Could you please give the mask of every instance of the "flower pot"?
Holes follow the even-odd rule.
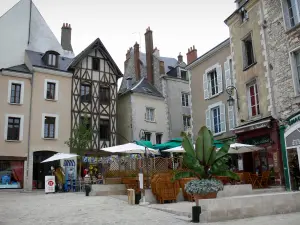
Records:
[[[193,194],[194,200],[195,198],[196,206],[199,206],[199,200],[204,199],[212,199],[217,197],[217,192],[211,192],[213,193],[201,194]]]

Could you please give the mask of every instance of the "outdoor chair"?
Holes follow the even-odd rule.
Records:
[[[178,192],[177,191],[176,184],[171,182],[161,181],[162,182],[158,182],[157,187],[158,195],[158,199],[161,204],[162,204],[166,201],[169,201],[176,202]]]
[[[261,188],[267,188],[268,186],[269,179],[270,175],[270,171],[265,171],[261,174],[263,175],[258,179],[258,183]]]

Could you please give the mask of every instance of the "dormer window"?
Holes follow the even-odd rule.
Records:
[[[59,55],[61,55],[57,52],[52,50],[48,51],[42,56],[42,59],[45,65],[51,67],[58,67],[58,63]]]
[[[51,66],[56,67],[57,65],[57,55],[50,53],[48,55],[48,66]]]

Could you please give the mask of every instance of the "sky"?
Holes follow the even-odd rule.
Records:
[[[53,32],[60,42],[61,27],[63,23],[70,23],[72,28],[72,44],[75,54],[78,54],[97,38],[99,37],[123,73],[124,69],[124,63],[126,52],[136,42],[140,43],[141,52],[145,52],[145,39],[144,35],[147,27],[150,27],[153,32],[153,37],[154,47],[158,47],[161,56],[177,58],[180,51],[186,62],[186,55],[188,48],[194,45],[198,51],[198,57],[229,37],[229,32],[228,27],[224,24],[224,20],[235,10],[235,5],[234,0],[153,0],[150,1],[134,0],[47,0],[32,0],[35,4]],[[0,17],[15,4],[20,0],[0,0]]]

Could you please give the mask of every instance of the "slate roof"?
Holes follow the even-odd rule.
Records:
[[[176,67],[176,66],[178,63],[177,59],[168,57],[159,57],[160,60],[165,62],[164,63],[165,71],[166,73],[170,71],[170,68],[168,67]],[[140,59],[143,64],[144,65],[146,66],[147,65],[146,58],[146,53],[140,52]]]
[[[5,70],[16,72],[27,73],[27,74],[31,74],[30,70],[29,70],[25,64],[20,64],[22,65],[19,65],[7,68]]]
[[[26,50],[26,52],[30,61],[33,66],[44,68],[61,71],[68,72],[69,65],[70,65],[73,59],[59,56],[58,67],[58,68],[53,67],[46,65],[42,59],[44,53],[37,52]]]
[[[163,98],[163,96],[156,88],[156,87],[151,84],[146,78],[142,78],[142,79],[134,84],[133,84],[131,89],[124,89],[118,93],[121,95],[124,95],[128,93],[139,93],[148,95],[152,96],[159,97]]]
[[[115,71],[114,71],[117,76],[122,77],[124,76],[113,59],[105,47],[102,42],[98,37],[94,42],[93,42],[85,49],[78,55],[76,56],[70,66],[70,68],[71,68],[77,65],[78,61],[79,62],[89,54],[92,50],[100,47],[102,51],[101,52],[105,55],[103,56],[108,58],[109,62],[108,62],[110,65]]]

